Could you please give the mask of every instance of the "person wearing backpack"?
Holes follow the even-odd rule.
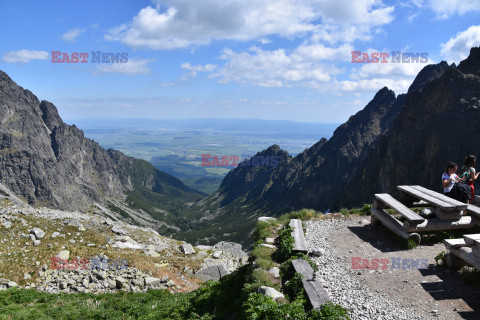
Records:
[[[456,175],[456,172],[458,167],[454,162],[449,162],[446,168],[446,172],[442,176],[442,185],[444,189],[444,194],[449,197],[456,200],[464,203],[468,203],[471,199],[471,193],[470,186],[464,183],[462,179]]]
[[[456,173],[458,167],[455,163],[451,162],[448,162],[445,171],[442,176],[442,184],[444,191],[445,195],[453,198],[453,194],[451,194],[451,192],[455,184],[462,181],[456,174],[455,171]]]
[[[471,198],[469,202],[473,202],[475,197],[474,198],[475,193],[474,188],[474,182],[478,177],[480,173],[476,173],[475,168],[474,168],[476,164],[476,159],[475,155],[468,155],[465,159],[464,163],[465,167],[464,168],[464,172],[460,177],[464,182],[466,184],[470,186],[471,194]]]

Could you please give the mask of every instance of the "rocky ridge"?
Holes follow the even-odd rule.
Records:
[[[0,197],[0,289],[17,286],[55,293],[62,292],[112,292],[119,290],[136,292],[151,289],[167,289],[172,292],[189,291],[195,289],[200,281],[217,280],[247,263],[248,255],[242,250],[241,245],[229,242],[220,242],[213,246],[194,247],[187,243],[163,237],[153,229],[131,225],[90,213],[71,212],[45,208],[34,208],[16,199],[12,200],[3,190]],[[191,248],[188,252],[184,248]]]

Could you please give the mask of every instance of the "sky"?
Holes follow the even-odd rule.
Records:
[[[21,86],[33,92],[39,99],[54,102],[64,120],[84,118],[249,118],[337,123],[344,122],[368,103],[378,90],[386,86],[398,94],[406,92],[418,72],[426,65],[444,60],[457,64],[468,56],[471,46],[480,46],[480,0],[407,0],[401,1],[355,0],[180,0],[124,1],[120,0],[48,1],[0,0],[0,68]],[[89,53],[84,63],[74,63],[74,53]],[[383,62],[373,63],[374,53],[388,53]],[[423,55],[424,59],[413,62],[409,54]],[[392,57],[392,51],[405,57],[399,61]],[[112,55],[125,58],[111,63]],[[95,60],[92,52],[106,57]],[[352,52],[356,54],[357,63],[352,63]]]

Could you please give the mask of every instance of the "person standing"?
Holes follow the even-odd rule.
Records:
[[[475,155],[468,155],[465,159],[464,163],[465,167],[465,171],[460,178],[464,181],[464,183],[470,186],[471,190],[471,197],[470,202],[473,202],[475,193],[474,188],[474,182],[478,177],[480,173],[476,173],[475,167],[476,163],[476,159]]]

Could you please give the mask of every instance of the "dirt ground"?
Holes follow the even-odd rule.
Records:
[[[359,257],[366,259],[389,259],[388,268],[383,270],[379,269],[375,270],[369,269],[358,270],[355,275],[364,280],[373,291],[386,293],[394,300],[400,300],[421,315],[428,319],[480,319],[480,288],[474,285],[468,285],[463,282],[457,271],[453,271],[443,266],[436,266],[434,258],[441,252],[445,250],[443,243],[431,244],[421,244],[414,249],[407,250],[399,244],[398,238],[386,230],[383,226],[373,227],[369,226],[370,217],[353,217],[348,220],[347,226],[338,230],[332,240],[339,255],[346,257],[345,261],[351,269],[351,257]],[[392,269],[392,258],[411,259],[428,259],[428,269]]]

